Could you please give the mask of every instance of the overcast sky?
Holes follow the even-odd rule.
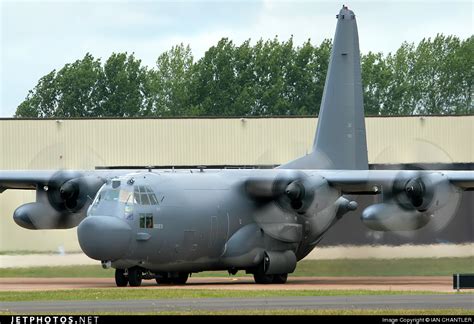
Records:
[[[186,0],[176,1],[121,1],[117,0],[75,1],[0,0],[0,32],[1,36],[0,71],[1,78],[0,95],[0,117],[11,117],[18,106],[41,77],[54,69],[59,69],[65,64],[81,58],[88,52],[105,61],[112,52],[132,52],[148,66],[152,66],[160,53],[179,43],[190,44],[195,58],[200,58],[207,49],[223,37],[228,37],[237,44],[249,38],[253,40],[272,38],[277,35],[280,40],[287,40],[292,34],[298,46],[311,37],[313,44],[319,44],[324,38],[333,38],[336,22],[335,16],[343,3],[336,1],[253,1],[249,0],[219,1]],[[378,51],[386,53],[395,51],[403,41],[417,42],[426,37],[432,37],[439,33],[454,35],[464,39],[473,34],[473,6],[471,1],[358,1],[354,0],[346,3],[355,12],[358,22],[361,52]]]

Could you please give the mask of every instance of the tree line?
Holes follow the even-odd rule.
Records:
[[[253,46],[249,39],[238,46],[227,38],[223,38],[215,45],[208,49],[202,58],[195,61],[190,47],[180,44],[161,54],[153,67],[144,66],[134,54],[114,53],[104,62],[88,53],[82,58],[42,77],[16,110],[15,117],[151,117],[186,116],[261,116],[316,115],[319,111],[331,49],[331,40],[324,40],[320,45],[313,45],[310,40],[296,47],[292,38],[281,42],[277,38],[257,41]],[[424,39],[417,44],[404,42],[395,53],[369,53],[361,55],[362,77],[366,115],[468,114],[473,113],[472,97],[474,74],[474,35],[464,41],[456,37],[438,34],[435,38]]]

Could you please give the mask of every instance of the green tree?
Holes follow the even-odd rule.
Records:
[[[145,96],[145,87],[147,75],[147,68],[141,66],[141,60],[136,59],[133,54],[129,55],[126,53],[113,53],[106,62],[103,68],[103,74],[99,81],[100,96],[101,100],[97,116],[102,116],[129,117],[138,116],[147,100]]]
[[[327,72],[331,48],[331,40],[325,40],[318,46],[313,46],[309,40],[301,46],[297,48],[294,59],[294,63],[287,78],[287,82],[289,86],[294,88],[292,98],[292,106],[290,114],[299,115],[315,115],[319,113],[320,106]]]
[[[236,83],[234,67],[235,63],[235,59],[234,55],[235,49],[233,42],[223,37],[216,46],[212,46],[196,64],[193,69],[193,73],[191,82],[193,95],[192,98],[193,111],[198,115],[217,116],[231,116],[236,113],[234,104],[236,93],[237,84]]]
[[[389,105],[388,92],[390,83],[392,79],[392,72],[385,59],[382,53],[375,53],[369,52],[368,54],[361,57],[362,80],[364,95],[364,107],[366,115],[379,115],[383,112],[387,113],[389,109],[387,105]]]
[[[126,53],[113,53],[103,65],[89,53],[82,59],[66,65],[58,71],[54,70],[40,79],[17,109],[15,117],[66,117],[111,116],[122,117],[145,116],[264,116],[287,115],[314,115],[318,113],[323,93],[331,47],[331,40],[325,40],[318,46],[312,45],[310,40],[295,48],[292,38],[282,42],[276,38],[269,40],[259,40],[252,46],[249,39],[237,46],[227,38],[223,38],[206,52],[202,58],[195,62],[190,47],[181,44],[158,56],[155,67],[148,69],[142,66],[140,60]],[[464,114],[473,113],[472,97],[474,74],[474,35],[465,40],[452,36],[437,35],[434,39],[424,39],[416,45],[412,43],[403,43],[396,52],[387,54],[369,52],[361,57],[363,89],[366,115],[454,114]]]
[[[42,77],[38,82],[34,89],[30,90],[26,98],[18,107],[15,114],[15,117],[37,117],[41,118],[54,116],[57,104],[57,97],[58,93],[55,82],[56,72],[54,69],[53,71]]]
[[[151,101],[151,105],[144,111],[144,115],[163,116],[182,116],[188,113],[190,102],[190,75],[193,64],[193,57],[190,47],[182,44],[173,47],[170,51],[165,52],[159,56],[156,62],[156,69],[149,71],[148,80],[150,87]]]
[[[292,68],[294,58],[293,39],[280,43],[276,37],[274,39],[263,42],[263,40],[258,41],[254,48],[255,52],[255,67],[257,96],[257,101],[252,112],[253,115],[269,116],[272,115],[289,115],[291,111],[291,101],[293,87],[287,84],[286,80],[288,73]]]
[[[97,90],[98,80],[102,74],[100,60],[94,59],[92,55],[87,53],[83,59],[78,60],[71,64],[67,64],[60,70],[56,74],[55,70],[40,79],[37,86],[28,95],[26,99],[18,108],[15,116],[20,117],[83,117],[94,116],[97,112],[97,107],[100,97]]]
[[[57,90],[57,97],[56,99],[57,105],[53,115],[57,117],[88,117],[96,115],[99,103],[101,99],[98,90],[98,81],[102,74],[102,70],[100,60],[94,59],[92,55],[88,53],[82,60],[78,60],[71,64],[67,64],[56,74],[55,86]]]

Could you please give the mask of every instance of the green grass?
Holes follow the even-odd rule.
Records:
[[[254,290],[222,290],[200,289],[162,289],[158,290],[154,289],[126,288],[108,288],[100,289],[95,288],[91,289],[58,290],[52,291],[30,291],[12,292],[4,291],[0,292],[0,300],[4,302],[15,301],[34,301],[57,300],[119,300],[142,299],[172,299],[205,298],[242,298],[265,297],[312,296],[352,296],[375,295],[411,295],[438,294],[433,292],[413,291],[392,291],[388,290],[384,291],[356,290]]]
[[[48,278],[62,277],[81,278],[112,278],[114,275],[114,269],[103,269],[100,264],[95,265],[67,266],[41,267],[17,268],[5,268],[0,271],[0,277],[25,277]]]
[[[53,254],[54,255],[58,255],[58,251],[42,251],[24,250],[14,251],[10,251],[6,250],[8,251],[0,251],[0,255],[10,255],[14,256],[15,255],[29,255],[33,254],[38,255],[38,254],[43,255],[49,255]],[[71,252],[74,253],[83,253],[79,251],[77,252]]]
[[[353,260],[349,259],[335,260],[307,260],[299,262],[295,272],[290,276],[449,276],[455,273],[474,273],[474,258],[437,258],[403,259],[371,259]],[[103,270],[99,264],[95,265],[77,266],[45,267],[21,268],[7,268],[0,270],[0,277],[101,277],[112,278],[114,269]],[[205,272],[192,275],[202,277],[217,276],[228,276],[228,273],[224,271],[216,272]],[[242,271],[237,275],[245,275]]]
[[[454,273],[474,273],[474,258],[429,258],[407,259],[376,259],[354,260],[347,259],[337,260],[329,260],[319,261],[311,260],[299,262],[297,268],[296,275],[301,276],[407,276],[438,276],[451,275]]]

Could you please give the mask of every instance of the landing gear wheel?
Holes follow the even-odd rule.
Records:
[[[265,274],[263,266],[263,264],[256,269],[256,270],[253,275],[254,275],[254,277],[255,283],[260,284],[269,284],[273,283],[274,277],[273,275],[269,275]]]
[[[170,284],[172,283],[170,278],[165,278],[161,277],[163,278],[157,278],[155,279],[158,285],[159,284]]]
[[[273,275],[258,274],[256,273],[255,272],[254,277],[255,283],[260,284],[269,284],[273,283]]]
[[[189,273],[180,273],[179,272],[178,277],[174,278],[171,279],[173,283],[179,285],[183,285],[187,282],[189,275]]]
[[[137,287],[141,285],[142,279],[142,272],[139,268],[135,267],[128,269],[128,279],[130,286],[135,287]]]
[[[127,286],[128,282],[128,279],[126,275],[125,277],[125,273],[124,269],[116,269],[115,272],[115,280],[117,287],[123,287]]]
[[[288,274],[276,274],[278,275],[273,275],[273,283],[278,284],[285,284],[287,282]]]
[[[166,273],[158,277],[155,278],[157,284],[168,284],[183,285],[187,282],[189,275],[189,273],[178,273],[168,274]]]

